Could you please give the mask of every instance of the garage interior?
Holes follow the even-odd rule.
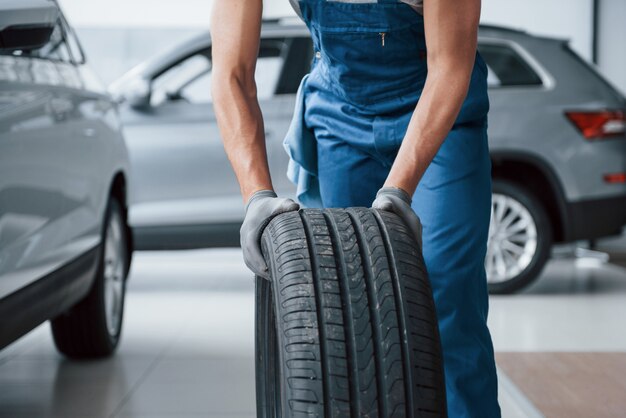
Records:
[[[130,275],[122,344],[114,357],[100,361],[77,362],[64,359],[55,349],[46,323],[0,353],[0,417],[206,417],[251,418],[255,416],[254,359],[254,283],[251,275],[243,265],[239,250],[216,249],[179,252],[146,252],[137,254]],[[499,372],[499,397],[504,417],[620,417],[625,409],[626,328],[622,319],[626,313],[626,259],[611,264],[589,257],[575,258],[566,255],[551,262],[538,282],[523,292],[512,296],[491,296],[489,325],[493,338]]]
[[[50,334],[49,323],[45,323],[0,352],[0,418],[99,418],[103,417],[182,418],[203,417],[248,418],[256,417],[254,362],[254,280],[246,268],[239,249],[214,248],[177,251],[135,251],[129,276],[121,345],[113,357],[101,360],[69,361],[56,351]],[[489,325],[495,347],[499,382],[499,400],[504,418],[594,418],[626,416],[626,274],[626,235],[596,242],[583,241],[554,248],[550,262],[536,282],[514,295],[490,295]],[[78,0],[60,0],[95,68],[101,69],[104,82],[111,82],[121,73],[165,45],[172,45],[206,28],[211,5],[191,0],[183,0],[174,14],[172,2],[143,0],[127,5],[123,0],[82,2]],[[593,62],[623,95],[626,90],[626,24],[626,2],[615,0],[540,1],[484,0],[483,21],[490,24],[506,25],[540,34],[571,39],[573,48],[588,61]],[[288,10],[287,0],[267,1],[268,16],[283,16]],[[145,8],[154,10],[149,16],[135,13]]]

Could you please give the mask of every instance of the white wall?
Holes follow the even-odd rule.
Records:
[[[600,17],[599,34],[598,63],[601,71],[626,95],[626,0],[601,0],[600,7]]]
[[[85,27],[129,27],[133,26],[150,27],[208,27],[208,23],[213,0],[60,0],[61,5],[73,25]]]
[[[213,0],[60,0],[72,23],[77,26],[100,27],[120,26],[124,27],[135,26],[162,27],[193,28],[208,27]],[[535,33],[572,39],[573,47],[586,57],[590,59],[591,47],[591,22],[592,0],[483,0],[483,22],[516,27]],[[265,16],[270,17],[294,15],[287,0],[265,0]],[[625,0],[612,0],[623,4]]]
[[[94,27],[129,26],[171,27],[190,27],[194,28],[208,27],[211,10],[215,0],[60,0],[61,5],[74,25]],[[294,15],[287,0],[265,0],[264,4],[266,16],[271,17],[290,15]]]
[[[216,0],[60,0],[71,22],[77,27],[82,28],[141,27],[191,30],[208,29],[211,10]],[[482,23],[511,26],[537,34],[569,39],[574,49],[585,58],[591,60],[592,42],[592,0],[483,0]],[[626,0],[601,0],[600,47],[600,68],[614,83],[626,91],[626,9]],[[294,16],[288,0],[265,0],[265,17]]]
[[[592,0],[483,0],[483,6],[481,22],[509,26],[526,30],[534,34],[544,35],[561,38],[570,39],[573,48],[587,59],[591,60],[592,40],[592,18],[593,4]]]

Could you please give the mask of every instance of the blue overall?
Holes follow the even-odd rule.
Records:
[[[376,3],[353,3],[319,0],[300,0],[299,4],[303,18],[310,30],[316,54],[310,74],[305,77],[298,92],[294,118],[285,140],[285,147],[291,158],[288,175],[297,185],[299,201],[308,207],[333,207],[370,206],[388,174],[419,98],[427,75],[426,52],[423,17],[399,0],[380,0]],[[492,341],[486,324],[488,303],[484,264],[491,206],[491,169],[487,139],[487,114],[489,106],[486,81],[487,69],[481,57],[477,53],[468,95],[452,129],[421,180],[411,205],[423,223],[423,253],[433,289],[442,341],[449,417],[500,418],[497,396],[497,381]]]

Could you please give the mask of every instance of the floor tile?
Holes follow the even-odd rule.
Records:
[[[47,325],[41,326],[0,353],[0,418],[98,418],[102,417],[177,418],[250,418],[255,416],[254,367],[254,284],[249,273],[242,264],[240,250],[202,250],[198,251],[136,253],[129,283],[122,341],[117,354],[109,359],[90,362],[73,362],[57,354]],[[626,315],[626,269],[617,265],[587,260],[564,260],[552,261],[538,282],[519,295],[490,297],[490,324],[496,351],[626,351],[626,329],[623,319]],[[504,418],[528,418],[531,405],[513,382],[500,371],[500,400]]]

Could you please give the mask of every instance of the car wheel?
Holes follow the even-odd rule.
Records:
[[[505,294],[517,291],[532,283],[540,274],[548,259],[552,244],[552,231],[548,216],[541,203],[536,199],[534,195],[516,184],[502,180],[493,180],[493,186],[491,223],[490,221],[488,248],[485,263],[489,292],[493,294]]]
[[[93,285],[86,297],[69,310],[51,321],[51,328],[55,344],[58,350],[67,356],[73,358],[91,358],[109,356],[114,352],[119,342],[123,319],[126,279],[129,265],[127,229],[125,223],[121,205],[115,198],[111,197],[106,211],[103,232],[101,256]]]
[[[404,224],[395,214],[363,208],[344,209],[309,209],[281,214],[273,219],[263,233],[261,244],[270,270],[270,280],[256,277],[256,359],[257,417],[264,418],[307,416],[329,417],[383,417],[426,416],[434,418],[446,416],[446,396],[438,325],[432,293],[420,248]]]

